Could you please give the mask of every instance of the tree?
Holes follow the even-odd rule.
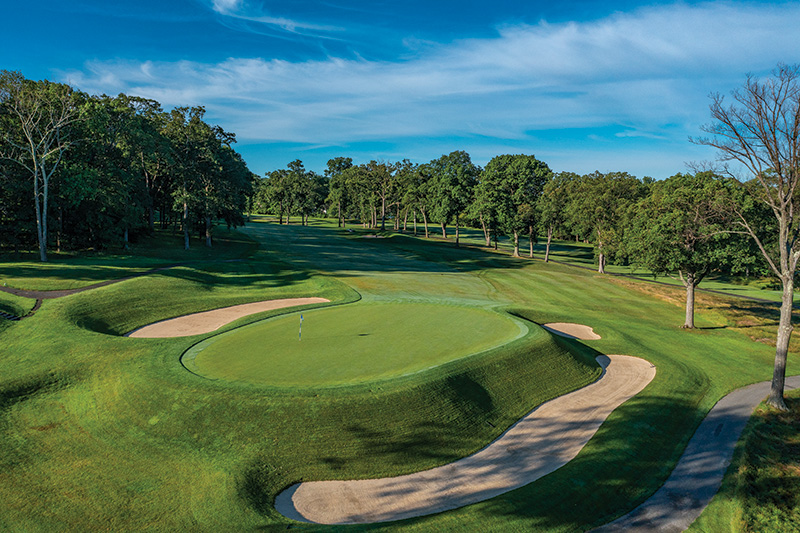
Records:
[[[371,188],[377,195],[381,202],[381,230],[385,232],[385,222],[387,205],[392,204],[392,196],[395,192],[395,166],[389,163],[372,160],[364,166],[372,184]]]
[[[729,211],[722,206],[719,198],[728,196],[728,184],[711,172],[695,174],[678,174],[652,185],[650,194],[635,205],[631,226],[625,233],[625,247],[632,262],[650,269],[655,274],[677,275],[686,290],[685,320],[682,328],[694,328],[694,313],[695,289],[710,272],[726,263],[734,252],[734,248],[729,245],[733,239],[726,231],[730,223]]]
[[[563,229],[566,221],[564,212],[569,198],[570,183],[580,178],[577,174],[569,172],[562,172],[557,174],[544,185],[542,193],[537,202],[537,208],[539,215],[538,223],[547,237],[544,260],[549,263],[550,248],[554,233]]]
[[[0,74],[0,116],[2,120],[2,157],[16,162],[26,170],[32,180],[34,204],[40,260],[47,262],[48,226],[48,207],[50,183],[65,153],[71,145],[70,126],[80,118],[80,111],[76,103],[76,93],[70,86],[43,81],[37,82],[25,79],[20,73],[2,70]]]
[[[446,238],[446,226],[450,220],[455,220],[456,226],[455,243],[459,246],[459,220],[461,215],[471,203],[474,188],[481,170],[472,163],[469,154],[464,151],[455,151],[430,162],[430,167],[435,179],[435,209],[434,216],[441,222],[443,238]]]
[[[486,197],[490,203],[494,203],[494,212],[497,220],[502,229],[513,237],[514,248],[513,257],[519,257],[519,235],[523,232],[528,233],[532,250],[534,231],[536,224],[534,207],[547,180],[552,176],[552,172],[548,166],[531,155],[499,155],[489,161],[481,176],[482,196]]]
[[[328,161],[326,170],[324,172],[325,177],[329,179],[329,193],[326,201],[331,206],[335,206],[337,210],[337,222],[339,228],[345,226],[345,213],[349,205],[349,199],[348,190],[346,184],[346,176],[345,171],[353,166],[352,158],[346,157],[336,157]]]
[[[767,403],[779,409],[787,410],[783,396],[788,348],[793,328],[792,315],[794,279],[800,254],[800,194],[797,187],[800,176],[800,65],[791,66],[780,64],[772,71],[772,76],[761,79],[749,75],[743,86],[731,93],[734,103],[727,105],[724,96],[718,93],[711,95],[710,111],[713,122],[702,129],[711,136],[691,140],[696,143],[717,148],[721,161],[739,163],[750,177],[736,179],[756,201],[764,203],[773,212],[777,225],[776,246],[772,246],[759,235],[758,229],[744,211],[734,209],[739,227],[754,240],[773,273],[780,279],[783,288],[772,383]],[[746,186],[750,181],[755,181],[757,186]],[[738,177],[729,169],[731,176]]]
[[[604,273],[608,257],[618,251],[622,240],[623,225],[621,223],[629,205],[645,195],[648,188],[635,177],[623,172],[615,172],[604,174],[597,172],[585,175],[572,182],[569,188],[569,201],[565,210],[567,224],[574,233],[593,240],[598,262],[598,273]]]

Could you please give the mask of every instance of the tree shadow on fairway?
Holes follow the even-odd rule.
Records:
[[[358,238],[357,232],[351,235],[345,231],[331,228],[268,224],[255,224],[248,227],[249,234],[264,243],[263,248],[269,251],[277,250],[292,263],[312,270],[321,269],[339,275],[346,275],[351,272],[432,272],[442,273],[481,270],[488,268],[521,268],[526,262],[464,246],[456,248],[454,243],[424,240],[396,234],[384,239]]]

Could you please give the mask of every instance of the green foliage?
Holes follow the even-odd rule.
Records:
[[[626,217],[629,206],[647,194],[647,186],[635,177],[623,172],[614,172],[605,174],[595,172],[571,181],[568,188],[569,200],[565,209],[566,223],[572,233],[592,241],[598,258],[600,272],[604,271],[606,257],[612,258],[622,250],[623,237]]]
[[[3,71],[0,82],[0,146],[2,181],[9,181],[0,196],[0,225],[10,230],[0,232],[0,247],[27,248],[39,241],[41,258],[45,260],[47,247],[72,250],[91,248],[128,247],[130,241],[155,230],[155,214],[159,212],[163,227],[179,218],[188,238],[190,225],[204,229],[207,245],[211,242],[212,229],[218,219],[235,228],[244,222],[242,214],[251,185],[251,175],[240,155],[231,148],[236,136],[203,121],[204,109],[179,107],[165,114],[157,102],[122,94],[116,97],[91,96],[75,91],[69,85],[30,81],[18,74]],[[40,152],[24,150],[26,145],[39,147]],[[38,192],[30,196],[32,179]]]
[[[473,209],[488,225],[514,237],[514,255],[518,255],[518,237],[522,232],[530,234],[533,241],[538,215],[536,205],[546,182],[552,177],[552,172],[547,165],[531,155],[501,155],[493,158],[482,172],[480,183],[477,188],[475,205]]]
[[[658,274],[680,272],[687,282],[696,285],[711,271],[719,268],[734,257],[736,239],[732,239],[728,231],[733,225],[732,215],[724,199],[730,196],[730,187],[726,181],[710,173],[698,173],[697,175],[679,174],[651,185],[650,194],[632,207],[632,220],[625,234],[625,245],[628,256],[634,264],[643,266]]]
[[[444,226],[454,219],[458,225],[458,220],[471,202],[474,188],[477,182],[480,169],[472,163],[469,154],[463,151],[455,151],[429,162],[428,169],[434,180],[432,184],[433,192],[433,204],[432,217]]]

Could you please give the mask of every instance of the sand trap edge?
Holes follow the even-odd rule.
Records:
[[[329,299],[316,297],[276,299],[237,305],[176,317],[153,323],[136,329],[123,336],[137,338],[169,338],[182,337],[213,332],[225,325],[244,317],[254,314],[272,310],[312,304],[329,303]]]
[[[569,338],[581,340],[600,340],[602,337],[594,332],[592,327],[575,323],[565,323],[557,322],[555,323],[550,323],[542,324],[542,327],[554,334]]]

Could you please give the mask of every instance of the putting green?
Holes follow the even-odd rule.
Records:
[[[323,386],[351,384],[383,379],[412,373],[502,345],[526,334],[529,328],[521,321],[506,315],[484,309],[425,303],[404,303],[357,304],[302,312],[302,340],[299,336],[301,313],[294,313],[259,322],[212,337],[196,345],[184,354],[182,361],[189,370],[204,377],[250,383],[283,386]]]

